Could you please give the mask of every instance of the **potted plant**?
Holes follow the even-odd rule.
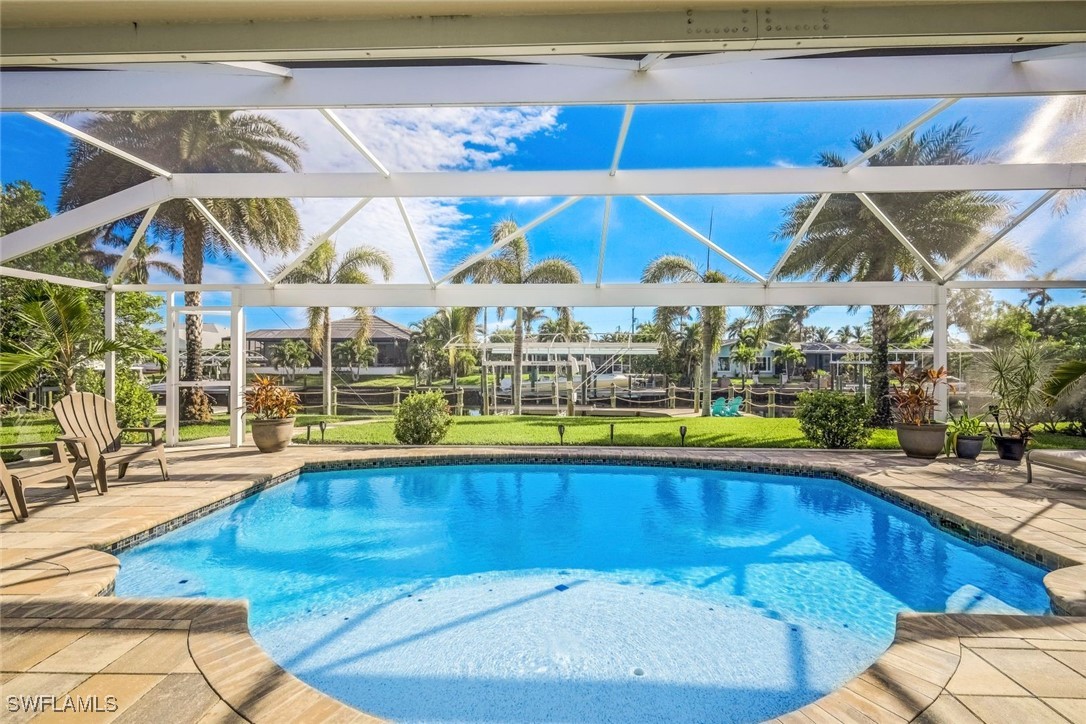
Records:
[[[279,385],[271,376],[257,376],[254,379],[250,390],[245,393],[246,412],[254,416],[252,422],[252,434],[254,443],[260,451],[265,453],[281,451],[290,444],[294,428],[294,415],[299,402],[298,395]]]
[[[935,391],[938,385],[946,384],[946,368],[932,369],[917,368],[909,370],[902,362],[891,366],[892,383],[890,392],[899,443],[908,457],[927,459],[934,459],[944,450],[947,425],[935,422],[933,416],[936,405]]]
[[[948,426],[947,451],[948,457],[951,449],[959,459],[977,460],[987,436],[987,430],[983,422],[982,416],[970,416],[964,410],[959,417],[950,416]]]
[[[1031,341],[1023,341],[1010,348],[997,348],[990,353],[986,361],[987,372],[990,376],[988,388],[998,401],[989,407],[989,412],[995,420],[997,434],[993,434],[993,440],[1000,458],[1005,460],[1020,461],[1032,435],[1032,430],[1039,422],[1042,414],[1051,402],[1051,396],[1044,390],[1052,371],[1052,362],[1041,344]]]

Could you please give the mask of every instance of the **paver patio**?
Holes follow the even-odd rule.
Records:
[[[289,475],[304,465],[436,459],[549,459],[619,458],[653,464],[728,464],[742,467],[832,471],[959,530],[1060,570],[1045,579],[1059,609],[1086,616],[1086,493],[1072,477],[1047,471],[1027,486],[1023,469],[987,457],[975,464],[946,461],[924,464],[891,452],[593,448],[380,448],[297,446],[277,455],[199,445],[170,451],[171,481],[157,480],[156,467],[136,466],[104,496],[95,495],[88,475],[80,479],[81,502],[63,498],[63,488],[28,491],[29,521],[16,524],[4,508],[0,535],[0,687],[6,707],[10,696],[55,695],[85,696],[116,696],[115,710],[80,715],[90,721],[344,721],[369,719],[303,684],[271,661],[248,634],[245,605],[229,601],[108,598],[119,565],[108,548],[162,533],[198,511]],[[932,614],[900,616],[896,642],[869,670],[833,694],[780,720],[789,721],[1086,722],[1086,618]],[[39,714],[35,721],[62,720],[71,713]],[[13,722],[33,717],[14,713]]]

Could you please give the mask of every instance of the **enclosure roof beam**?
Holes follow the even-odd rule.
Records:
[[[323,233],[319,234],[301,254],[281,269],[270,282],[273,284],[279,284],[295,269],[299,266],[329,238],[337,232],[373,199],[364,197],[355,204]]]
[[[863,166],[843,175],[839,169],[820,167],[787,168],[771,167],[661,170],[626,170],[611,176],[608,171],[554,171],[404,172],[386,178],[374,173],[174,174],[173,182],[174,196],[186,198],[235,198],[242,194],[248,198],[382,198],[409,197],[442,198],[597,196],[846,193],[917,193],[939,191],[981,191],[1071,189],[1086,187],[1086,163],[937,166]]]
[[[824,207],[832,194],[823,193],[809,213],[783,253],[767,277],[766,284],[770,284],[777,278],[794,251],[800,244],[818,215]]]
[[[987,240],[968,253],[962,258],[953,260],[946,265],[946,272],[943,277],[948,281],[954,279],[967,267],[991,248],[1036,211],[1044,205],[1057,194],[1058,190],[1050,190],[1042,195],[1017,215],[1002,228]]]
[[[507,244],[555,216],[571,206],[582,198],[578,196],[573,196],[565,200],[556,206],[522,226],[518,227],[514,232],[505,235],[483,250],[473,255],[458,265],[438,280],[436,284],[441,286],[476,263],[502,248]],[[457,306],[455,305],[437,305],[441,306]]]
[[[891,146],[957,102],[958,98],[949,98],[940,101],[923,113],[862,153],[841,168],[846,174],[883,150]]]
[[[1071,43],[1053,46],[1015,53],[1012,57],[1013,62],[1018,63],[1031,61],[1056,59],[1086,56],[1086,43]]]
[[[436,282],[434,278],[426,256],[419,239],[401,198],[396,197],[395,201],[406,229],[420,262],[427,280],[431,286],[436,286]]]
[[[915,246],[908,238],[884,212],[864,193],[859,193],[855,195],[875,217],[932,276],[939,283],[946,281],[935,267]]]
[[[609,171],[609,175],[613,177],[617,172],[624,147],[635,108],[635,106],[628,104],[625,108],[614,150],[612,160]]]
[[[766,278],[737,258],[713,242],[707,237],[694,229],[676,216],[645,196],[637,196],[637,199],[661,216],[686,233],[746,273],[764,284],[766,282]]]
[[[276,76],[282,78],[288,78],[292,77],[293,73],[292,69],[284,66],[257,61],[219,61],[219,65],[226,66]]]
[[[158,176],[170,178],[172,174],[168,171],[82,131],[44,113],[33,111],[29,111],[27,115],[43,122],[79,140],[94,146],[144,169]]]
[[[190,202],[207,220],[212,226],[228,243],[243,260],[266,284],[271,284],[271,279],[232,235],[221,222],[217,220],[207,207],[199,200],[195,198],[189,198]]]
[[[145,234],[153,218],[159,207],[159,204],[155,204],[146,211],[140,223],[134,233],[129,243],[124,250],[122,254],[115,264],[106,286],[111,286],[117,282],[127,266],[137,246]]]
[[[7,111],[250,109],[383,107],[713,103],[817,100],[1025,96],[1086,93],[1086,57],[1065,57],[1037,63],[1011,64],[1011,53],[876,57],[800,58],[744,63],[740,72],[723,72],[719,66],[667,67],[670,58],[649,74],[594,68],[523,64],[392,67],[297,68],[289,82],[272,76],[236,73],[184,73],[156,71],[151,67],[137,71],[4,71],[0,108]]]
[[[357,136],[352,130],[348,128],[338,116],[331,109],[321,108],[320,112],[358,152],[362,154],[371,165],[385,178],[389,178],[390,172],[370,150]]]
[[[0,238],[0,263],[13,259],[145,210],[151,206],[171,199],[171,180],[161,177],[150,180],[71,210],[67,211],[6,235]]]
[[[609,221],[612,204],[612,197],[608,196],[605,200],[604,210],[601,233],[601,237],[598,255],[598,260],[595,286],[598,288],[602,285],[602,281],[607,243],[607,238],[609,227]]]
[[[107,285],[100,282],[94,282],[66,277],[30,270],[0,266],[0,277],[6,277],[30,280],[43,281],[67,286],[98,290],[107,290]]]

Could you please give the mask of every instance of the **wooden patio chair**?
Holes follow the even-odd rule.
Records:
[[[113,402],[101,396],[76,392],[62,398],[51,408],[65,435],[58,440],[66,443],[76,459],[75,468],[90,467],[100,494],[108,490],[106,470],[114,465],[118,466],[118,479],[124,479],[129,463],[146,458],[154,458],[158,462],[163,480],[169,480],[161,429],[149,427],[119,428]],[[149,435],[149,442],[129,444],[123,441],[123,433],[137,433]]]
[[[53,460],[42,464],[28,464],[10,468],[0,458],[0,487],[10,503],[16,522],[27,518],[29,514],[25,499],[24,491],[28,487],[36,487],[43,483],[62,478],[66,480],[67,486],[77,503],[79,499],[74,477],[75,462],[69,459],[63,448],[63,443],[58,441],[41,443],[24,443],[0,445],[0,450],[52,448]]]

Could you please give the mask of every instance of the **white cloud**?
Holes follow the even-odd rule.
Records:
[[[392,173],[458,169],[478,171],[501,168],[501,162],[516,152],[518,143],[534,134],[558,128],[558,108],[522,108],[349,109],[336,111],[339,117]],[[341,249],[369,243],[391,253],[395,266],[394,282],[425,282],[424,271],[393,199],[382,199],[371,202],[335,235]],[[456,199],[405,199],[404,205],[435,277],[455,262],[466,241],[462,227],[470,218]],[[308,148],[302,153],[303,169],[312,172],[371,172],[374,168],[316,111],[277,111],[273,115],[305,139]],[[356,202],[351,199],[295,199],[306,239],[324,232]],[[269,258],[264,261],[268,269],[285,261],[280,258]]]

